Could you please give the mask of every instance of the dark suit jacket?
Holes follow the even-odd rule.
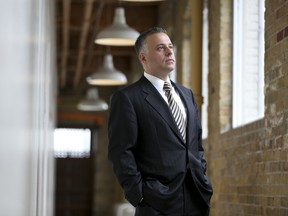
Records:
[[[144,197],[145,202],[156,209],[163,210],[172,202],[173,198],[181,186],[186,174],[191,175],[198,192],[197,196],[208,206],[212,195],[212,188],[209,180],[206,175],[206,161],[203,155],[203,148],[201,142],[202,131],[199,113],[195,101],[192,91],[178,84],[171,82],[174,87],[179,94],[187,111],[187,127],[186,132],[187,140],[184,142],[167,104],[153,85],[143,76],[140,80],[133,84],[118,91],[112,96],[108,126],[109,143],[108,152],[108,158],[112,162],[114,171],[124,191],[126,199],[133,205],[137,206],[140,200]]]

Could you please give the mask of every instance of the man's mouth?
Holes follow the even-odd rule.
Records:
[[[174,59],[168,59],[164,62],[169,63],[174,63]]]

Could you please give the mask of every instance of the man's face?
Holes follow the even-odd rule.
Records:
[[[174,70],[176,62],[174,53],[173,49],[173,45],[170,39],[167,34],[163,33],[156,33],[151,35],[146,38],[146,43],[144,46],[143,53],[141,53],[139,58],[143,64],[144,68],[146,72],[151,74],[160,78],[166,78],[170,72]]]

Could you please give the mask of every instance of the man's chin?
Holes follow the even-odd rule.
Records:
[[[175,70],[175,67],[173,66],[169,67],[167,67],[167,71],[168,69],[170,73],[171,72]]]

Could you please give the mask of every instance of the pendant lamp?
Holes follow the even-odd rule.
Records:
[[[91,88],[87,90],[86,98],[78,103],[76,108],[82,111],[104,111],[108,109],[108,104],[103,100],[99,98],[98,89],[96,88]]]
[[[87,82],[91,85],[110,86],[123,85],[127,83],[127,79],[125,75],[121,72],[115,69],[114,66],[113,62],[113,58],[111,54],[106,54],[104,57],[104,63],[102,67],[100,68],[94,73],[86,78]]]
[[[108,27],[99,33],[96,38],[95,41],[96,44],[111,46],[134,46],[136,40],[139,35],[139,32],[129,27],[126,23],[125,13],[124,8],[120,7],[116,7],[115,10],[114,18],[113,23],[110,27]]]

